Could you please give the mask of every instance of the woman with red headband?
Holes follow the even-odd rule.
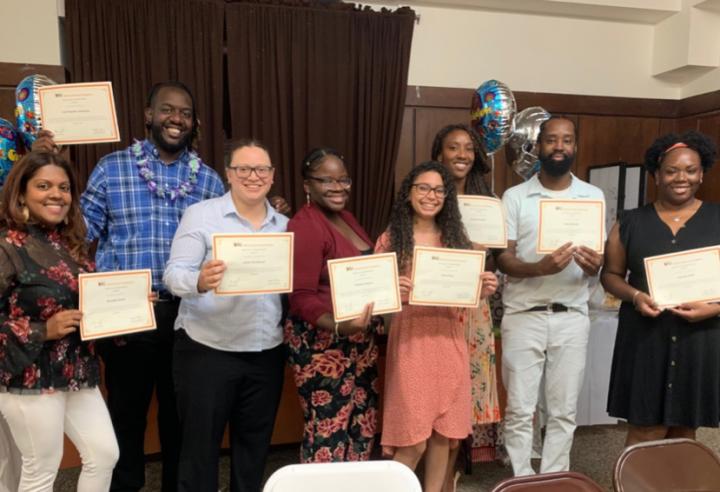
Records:
[[[715,161],[716,145],[706,136],[692,130],[679,136],[672,134],[658,138],[646,152],[645,167],[654,179],[657,191],[654,202],[624,214],[610,232],[601,280],[606,290],[622,300],[613,360],[608,405],[609,415],[627,420],[629,424],[626,446],[644,441],[678,437],[693,438],[699,426],[718,427],[720,417],[720,304],[688,303],[662,310],[649,294],[644,263],[646,257],[710,246],[720,245],[720,205],[704,202],[695,197],[704,175]]]

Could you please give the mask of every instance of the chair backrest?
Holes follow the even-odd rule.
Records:
[[[614,466],[613,485],[616,492],[682,491],[710,491],[715,492],[720,491],[720,457],[702,443],[688,439],[668,439],[641,443],[630,446],[623,451]]]
[[[321,463],[290,465],[280,468],[271,475],[264,487],[263,492],[335,492],[339,490],[346,492],[422,492],[421,486],[415,474],[406,466],[395,461],[369,461],[365,462],[327,463]]]
[[[604,492],[602,487],[588,477],[582,474],[574,472],[554,472],[541,474],[509,478],[502,481],[495,485],[491,492],[522,492],[526,491],[531,492]]]

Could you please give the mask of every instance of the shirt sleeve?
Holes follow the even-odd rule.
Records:
[[[515,195],[510,189],[504,193],[502,200],[506,216],[506,223],[508,240],[516,241],[518,236],[518,226],[519,204]]]
[[[207,254],[206,234],[203,228],[203,207],[191,206],[184,213],[172,242],[170,256],[163,277],[163,281],[168,289],[176,296],[183,297],[202,295],[197,291],[197,284],[201,267]]]
[[[82,194],[80,202],[87,229],[87,237],[88,241],[92,241],[101,237],[106,234],[108,212],[106,171],[101,161],[93,170],[88,180],[85,192]]]
[[[321,274],[326,258],[327,247],[324,239],[326,235],[310,220],[295,221],[291,220],[288,225],[288,230],[294,234],[293,291],[289,296],[291,312],[297,314],[305,321],[314,325],[320,316],[329,312],[325,304],[318,296],[318,290]]]
[[[13,305],[14,292],[19,260],[14,253],[9,251],[4,247],[0,247],[0,307],[0,383],[3,379],[3,373],[8,373],[12,376],[20,374],[35,361],[41,352],[46,335],[46,323],[32,320]]]

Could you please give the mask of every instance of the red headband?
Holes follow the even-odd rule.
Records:
[[[689,146],[683,142],[677,142],[665,150],[660,156],[658,160],[659,161],[668,153],[673,150],[680,148],[689,148]]]

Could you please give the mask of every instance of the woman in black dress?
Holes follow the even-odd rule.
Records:
[[[612,366],[608,406],[609,415],[628,420],[629,426],[626,445],[644,441],[679,437],[694,438],[698,426],[717,427],[720,420],[720,304],[690,303],[661,311],[649,294],[643,261],[646,257],[710,246],[720,245],[720,205],[703,202],[695,196],[706,172],[715,161],[716,149],[711,139],[695,131],[690,131],[680,136],[672,134],[658,138],[646,152],[645,167],[654,178],[657,190],[657,199],[652,203],[626,213],[610,232],[606,249],[605,264],[601,278],[606,290],[622,300]]]

